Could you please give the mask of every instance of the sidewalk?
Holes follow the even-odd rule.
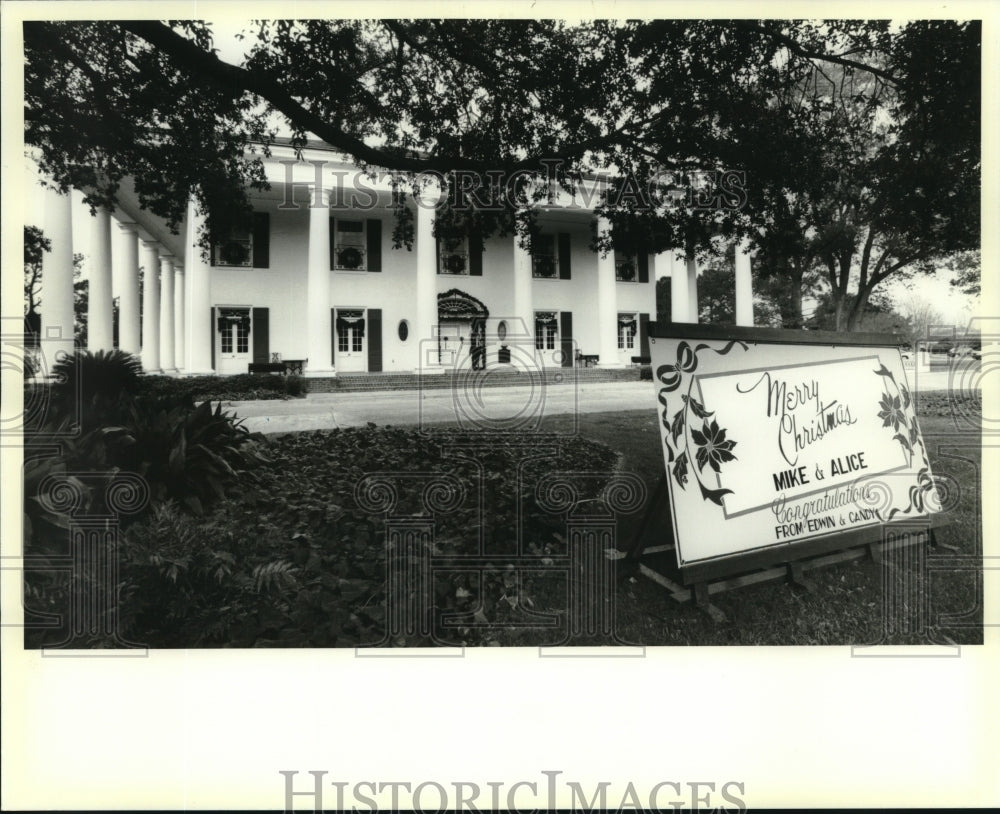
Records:
[[[330,393],[314,393],[301,400],[224,402],[223,409],[237,412],[251,432],[275,433],[363,426],[370,422],[380,425],[415,425],[456,422],[468,427],[497,427],[499,423],[529,425],[542,417],[580,413],[595,413],[648,409],[653,416],[657,406],[654,382],[640,381],[490,388],[468,392],[460,389]],[[916,391],[947,390],[952,377],[947,370],[913,374],[912,370],[906,373]],[[959,380],[959,388],[965,390],[978,384],[979,376]]]

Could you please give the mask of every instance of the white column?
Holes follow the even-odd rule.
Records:
[[[514,319],[509,320],[508,334],[531,337],[532,342],[524,350],[528,350],[534,347],[533,343],[535,326],[533,299],[533,277],[531,256],[529,250],[521,246],[516,233],[513,238],[513,281]]]
[[[210,323],[211,315],[211,267],[208,259],[202,255],[202,248],[198,244],[199,236],[204,226],[205,218],[197,209],[197,203],[192,199],[188,203],[185,255],[184,345],[186,373],[192,375],[213,374],[212,359],[212,344],[215,340],[214,325]]]
[[[173,312],[174,322],[174,365],[180,373],[185,369],[184,330],[184,277],[183,268],[175,259],[174,272],[174,308]]]
[[[415,314],[413,332],[417,345],[417,370],[426,370],[429,364],[436,364],[437,358],[434,343],[434,331],[438,321],[437,296],[437,252],[433,229],[435,214],[434,206],[440,200],[440,187],[435,183],[424,188],[421,192],[416,214],[416,259]]]
[[[332,376],[334,372],[331,356],[332,321],[331,278],[330,259],[329,210],[326,190],[315,191],[310,203],[307,266],[306,318],[308,362],[305,369],[305,376]]]
[[[92,351],[104,350],[108,351],[113,349],[113,305],[111,259],[111,226],[109,213],[103,209],[99,209],[91,219],[91,250],[88,264],[89,280],[87,328],[88,349]]]
[[[618,336],[617,287],[614,252],[610,249],[604,257],[598,254],[597,265],[598,284],[597,288],[598,304],[598,319],[599,341],[598,348],[600,367],[621,367],[617,342]],[[610,225],[606,218],[598,218],[598,234],[610,233]]]
[[[160,259],[159,342],[159,349],[160,363],[162,370],[167,373],[176,373],[174,353],[175,348],[174,337],[174,278],[173,257],[169,255],[161,255]]]
[[[119,305],[119,349],[139,357],[141,348],[140,329],[140,304],[138,270],[138,238],[135,228],[135,224],[119,222],[115,245],[115,262],[119,269],[118,277],[120,282]]]
[[[669,272],[671,293],[671,306],[670,321],[676,323],[688,322],[688,311],[689,301],[686,270],[683,263],[678,259],[675,249],[669,249],[664,252],[656,255],[655,266],[659,278],[661,269],[665,269]]]
[[[748,241],[742,240],[736,245],[735,258],[735,321],[737,326],[754,326],[752,281],[751,272],[751,261]]]
[[[699,319],[698,286],[698,271],[697,262],[693,253],[687,255],[685,262],[687,275],[688,297],[688,306],[689,322],[698,323]]]
[[[140,240],[140,258],[143,269],[142,320],[142,365],[145,373],[160,373],[159,305],[160,293],[158,244],[154,241]]]
[[[72,355],[74,351],[73,244],[72,219],[72,203],[70,194],[61,194],[46,187],[43,192],[44,209],[43,228],[44,237],[50,241],[50,251],[43,252],[42,279],[40,298],[41,335],[44,371],[48,372],[61,355]]]

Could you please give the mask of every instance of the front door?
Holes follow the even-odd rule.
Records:
[[[440,323],[437,330],[438,348],[438,363],[447,368],[455,368],[466,367],[471,364],[470,352],[471,348],[471,323],[466,320],[447,320]]]
[[[248,364],[252,361],[251,342],[251,309],[239,307],[221,307],[217,309],[216,334],[217,372],[222,375],[248,372]]]
[[[560,367],[562,363],[562,349],[559,337],[559,312],[535,312],[535,346],[536,358],[543,367]]]
[[[339,311],[336,328],[337,332],[337,349],[335,366],[337,371],[346,373],[355,372],[363,372],[367,370],[365,326],[364,310],[350,311]]]

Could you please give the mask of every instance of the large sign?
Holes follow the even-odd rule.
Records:
[[[704,326],[670,324],[651,327],[650,352],[679,567],[722,560],[755,551],[774,549],[778,559],[802,541],[929,514],[928,497],[935,489],[899,350],[892,336],[854,336],[760,329],[711,329]]]

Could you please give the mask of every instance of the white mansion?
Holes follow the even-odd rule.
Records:
[[[197,244],[204,218],[191,203],[179,234],[172,234],[163,220],[140,207],[132,187],[123,184],[116,212],[80,215],[81,200],[34,185],[41,207],[34,221],[52,243],[44,258],[41,338],[46,359],[73,348],[73,254],[86,239],[85,269],[88,280],[88,349],[113,348],[113,299],[119,300],[118,348],[139,355],[145,371],[181,375],[246,373],[252,365],[301,362],[305,376],[327,377],[346,372],[417,371],[428,373],[468,365],[494,367],[531,359],[534,365],[565,366],[588,364],[619,368],[648,355],[647,324],[656,317],[656,276],[671,276],[673,321],[696,322],[696,260],[667,253],[651,256],[600,255],[590,249],[594,210],[562,192],[538,218],[542,236],[529,254],[513,236],[486,239],[481,245],[438,246],[433,236],[434,200],[429,194],[409,202],[415,223],[413,250],[392,248],[392,184],[364,179],[350,162],[321,143],[313,143],[297,159],[291,147],[275,145],[264,164],[271,191],[252,194],[255,226],[204,253]],[[749,257],[737,252],[737,324],[752,324]],[[74,223],[86,224],[89,235],[74,235]],[[145,275],[140,302],[139,267]]]

